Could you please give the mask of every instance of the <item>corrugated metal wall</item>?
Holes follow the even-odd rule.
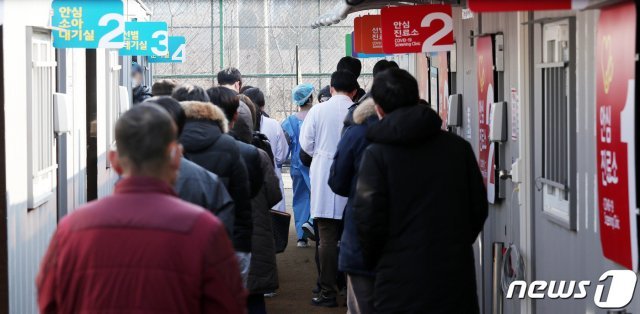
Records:
[[[47,27],[49,20],[50,0],[31,0],[29,1],[4,1],[4,11],[0,13],[12,12],[3,16],[4,48],[3,62],[5,69],[4,89],[11,92],[5,93],[5,122],[6,146],[7,220],[9,292],[9,303],[10,313],[37,313],[36,298],[37,294],[35,282],[41,260],[47,248],[57,222],[56,193],[54,192],[48,202],[32,210],[27,209],[27,142],[25,138],[28,133],[27,126],[27,109],[26,70],[30,69],[26,55],[26,26]],[[68,137],[67,159],[56,162],[67,162],[67,211],[70,212],[87,201],[86,163],[87,159],[86,110],[86,53],[84,49],[67,49],[66,54],[66,62],[58,68],[65,78],[68,101],[67,105],[68,121],[71,131]],[[99,197],[111,194],[116,176],[111,169],[106,168],[106,130],[104,123],[106,118],[104,76],[98,82],[99,99],[98,109],[101,129],[99,130],[100,148]],[[104,68],[104,54],[99,57],[98,66]]]
[[[28,134],[27,125],[27,109],[26,70],[30,69],[26,55],[26,26],[47,26],[49,14],[50,0],[34,0],[32,1],[4,1],[4,48],[5,79],[3,81],[5,91],[5,113],[7,118],[5,122],[6,146],[7,193],[8,203],[7,215],[8,233],[8,252],[10,303],[10,313],[36,313],[36,297],[35,279],[40,261],[56,224],[56,202],[55,195],[45,204],[28,212],[26,203],[27,199],[27,143],[24,137]],[[22,11],[25,14],[15,14]]]
[[[10,313],[37,313],[35,280],[39,268],[39,264],[49,243],[49,239],[55,228],[56,223],[55,198],[52,198],[49,202],[38,208],[27,212],[25,204],[13,204],[9,206],[7,222],[9,226],[9,242],[8,246],[9,268]]]
[[[597,200],[596,171],[597,171],[596,150],[595,80],[596,74],[595,47],[597,24],[599,13],[598,9],[581,12],[543,12],[535,14],[535,18],[575,16],[577,29],[576,38],[576,75],[577,83],[575,96],[577,100],[575,133],[577,140],[576,145],[577,165],[576,172],[569,175],[575,176],[576,184],[572,190],[576,195],[576,207],[577,231],[571,231],[552,222],[542,214],[540,193],[536,193],[535,202],[535,232],[534,273],[536,279],[551,280],[588,280],[592,282],[591,293],[600,275],[609,269],[622,269],[622,267],[604,258],[600,243]],[[592,301],[593,292],[584,300],[541,300],[536,302],[536,312],[541,313],[553,312],[574,313],[605,313],[606,311],[596,307]],[[634,301],[627,309],[632,312],[640,312],[640,293],[636,291]],[[536,163],[535,176],[540,176],[540,165]],[[542,92],[535,89],[534,97]],[[534,40],[540,40],[538,31]],[[535,60],[539,60],[539,52],[537,51]]]
[[[484,230],[482,251],[484,262],[482,266],[484,277],[479,271],[478,276],[480,296],[484,301],[484,313],[491,313],[491,287],[492,265],[491,244],[495,242],[518,243],[524,230],[518,225],[522,218],[533,231],[534,249],[531,253],[523,252],[532,272],[532,278],[525,278],[529,282],[536,280],[591,280],[592,284],[586,300],[535,300],[534,313],[606,313],[596,307],[592,299],[598,277],[605,271],[622,267],[604,258],[600,244],[596,196],[595,99],[595,79],[596,71],[594,58],[598,9],[580,12],[536,12],[532,18],[576,16],[576,38],[576,129],[571,131],[576,133],[577,172],[569,174],[575,176],[576,184],[571,189],[576,195],[578,231],[572,231],[553,222],[543,215],[540,193],[533,187],[532,217],[519,217],[522,210],[518,206],[517,193],[512,194],[514,186],[509,180],[506,186],[506,198],[490,208],[489,218]],[[460,133],[463,137],[470,127],[469,140],[477,152],[478,140],[478,115],[476,67],[476,48],[470,35],[500,33],[504,34],[504,76],[503,99],[509,102],[511,89],[520,87],[519,76],[529,64],[518,65],[519,47],[518,33],[529,26],[520,24],[517,13],[475,14],[472,19],[462,20],[460,8],[454,8],[455,32],[457,47],[457,89],[463,96],[463,127]],[[504,146],[506,168],[510,170],[512,161],[519,157],[518,141],[509,140]],[[531,51],[532,62],[538,62],[542,48],[539,32],[536,32]],[[524,180],[532,180],[541,175],[541,155],[522,156],[533,159],[533,176]],[[504,313],[520,313],[521,302],[517,300],[504,300]],[[531,94],[534,100],[542,95],[542,90],[517,90],[521,96],[521,105],[529,105],[529,99],[523,99],[523,95]],[[536,125],[532,115],[520,117],[533,123],[531,136],[539,138],[541,133],[540,125]],[[634,300],[627,310],[634,312],[640,311],[640,294],[637,290]],[[511,131],[511,108],[509,103],[508,130]],[[511,227],[515,228],[515,237],[508,231]],[[479,254],[480,248],[477,243],[475,252]],[[480,258],[476,255],[476,263],[480,264]],[[520,140],[524,135],[521,128]],[[466,119],[469,113],[471,123]]]

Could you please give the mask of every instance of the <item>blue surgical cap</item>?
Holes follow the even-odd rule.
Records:
[[[314,91],[314,88],[312,84],[304,83],[306,84],[301,84],[295,87],[292,92],[292,99],[294,103],[298,106],[301,106],[305,104]]]
[[[143,69],[141,65],[134,61],[135,62],[132,62],[131,72],[134,73],[143,73]]]

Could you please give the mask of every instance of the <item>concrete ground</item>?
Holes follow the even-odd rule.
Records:
[[[291,180],[288,173],[284,173],[283,178],[285,189],[287,212],[292,214],[292,218],[290,227],[289,240],[287,248],[284,252],[277,255],[277,259],[279,276],[279,288],[275,297],[271,298],[266,298],[267,313],[345,313],[347,309],[344,305],[345,301],[345,297],[338,297],[339,308],[321,308],[310,305],[312,294],[312,290],[315,286],[317,275],[316,267],[314,262],[315,246],[315,242],[309,242],[310,246],[307,248],[298,248],[296,245],[297,240],[291,206],[292,200]]]

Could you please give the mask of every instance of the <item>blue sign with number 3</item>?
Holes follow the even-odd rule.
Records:
[[[125,19],[123,13],[123,4],[121,0],[54,0],[52,6],[53,14],[52,18],[53,36],[53,44],[55,48],[107,48],[118,49],[124,46]]]
[[[169,36],[169,53],[164,56],[159,57],[151,56],[148,60],[152,63],[183,63],[185,60],[185,55],[186,41],[185,37],[181,36]]]
[[[120,49],[119,54],[122,55],[147,56],[166,56],[169,52],[169,37],[167,29],[167,24],[164,22],[125,22],[124,47]]]

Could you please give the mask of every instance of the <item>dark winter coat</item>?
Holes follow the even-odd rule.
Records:
[[[248,171],[251,194],[251,198],[254,198],[259,192],[264,180],[264,176],[261,168],[260,167],[260,159],[258,150],[255,146],[251,145],[252,135],[252,129],[253,125],[250,110],[244,102],[240,102],[237,113],[238,113],[238,118],[229,134],[235,138],[241,155],[242,156]]]
[[[179,199],[170,185],[156,179],[147,177],[127,177],[117,183],[114,194],[86,204],[63,219],[58,226],[43,260],[37,282],[39,313],[245,313],[246,293],[242,286],[238,263],[230,242],[220,221],[202,208]]]
[[[362,155],[369,143],[365,136],[369,126],[379,120],[375,111],[375,105],[372,100],[360,104],[353,113],[353,124],[345,130],[337,149],[329,180],[329,185],[336,194],[349,198],[345,210],[343,218],[344,227],[340,243],[339,264],[339,269],[345,273],[363,276],[374,276],[373,267],[365,267],[362,255],[362,249],[357,234],[357,229],[353,209],[353,203],[355,196],[357,179]]]
[[[344,120],[343,133],[345,132],[347,128],[357,123],[354,120],[354,114],[355,110],[359,107],[359,105],[363,103],[367,100],[371,101],[372,99],[370,93],[365,93],[361,98],[350,107]]]
[[[187,120],[180,138],[182,144],[184,148],[184,156],[188,159],[217,175],[224,183],[235,204],[235,216],[233,242],[236,250],[242,252],[251,252],[252,218],[250,196],[249,178],[247,169],[234,138],[224,133],[227,131],[227,121],[222,110],[210,103],[198,102],[182,102],[183,107],[187,116]]]
[[[417,105],[396,110],[368,129],[367,136],[371,143],[364,153],[359,174],[354,210],[363,251],[365,264],[375,266],[376,274],[374,298],[376,313],[479,313],[472,245],[483,227],[488,207],[484,184],[471,144],[451,133],[441,130],[442,121],[430,107]]]
[[[247,168],[249,178],[249,182],[251,194],[251,198],[255,197],[259,193],[264,181],[264,175],[260,167],[260,157],[258,151],[256,147],[250,144],[245,143],[236,139],[236,144],[239,150],[241,156]]]
[[[185,158],[182,158],[175,186],[176,192],[181,199],[200,206],[208,210],[219,218],[225,226],[230,236],[233,236],[233,226],[235,219],[235,211],[233,201],[226,188],[216,174],[210,172]]]
[[[260,191],[256,197],[252,199],[253,223],[252,253],[247,288],[251,294],[261,294],[274,291],[279,287],[275,247],[270,209],[281,201],[282,195],[279,186],[279,180],[275,172],[273,161],[265,151],[259,149],[261,168],[263,172],[264,181]]]
[[[147,99],[151,98],[152,96],[151,90],[148,86],[140,85],[141,86],[133,87],[132,92],[133,104],[137,104],[141,103]]]

